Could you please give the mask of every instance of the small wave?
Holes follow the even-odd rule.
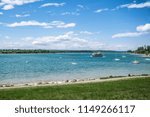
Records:
[[[26,64],[30,63],[28,62],[30,61],[25,61]]]
[[[126,56],[122,56],[122,58],[126,58]]]
[[[148,58],[144,59],[150,61],[150,59]]]
[[[116,58],[117,59],[113,59],[116,61],[120,61],[120,59]]]
[[[78,64],[75,62],[70,63],[73,65],[74,65]]]

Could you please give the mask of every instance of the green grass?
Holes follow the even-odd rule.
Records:
[[[103,82],[97,83],[77,84],[68,85],[56,86],[35,87],[26,88],[10,89],[1,89],[0,92],[0,99],[13,99],[13,100],[17,99],[22,100],[20,99],[31,100],[33,99],[38,100],[46,100],[50,99],[54,100],[64,99],[62,100],[79,99],[96,99],[94,100],[101,99],[106,99],[131,100],[141,100],[150,99],[150,78],[140,78],[136,79],[124,80],[117,81]]]

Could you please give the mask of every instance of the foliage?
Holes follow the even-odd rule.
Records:
[[[72,52],[92,52],[92,50],[81,50],[83,51],[79,50],[49,50],[35,49],[29,49],[31,50],[23,49],[1,49],[0,52],[2,54],[16,54],[25,53],[23,54],[30,53],[59,53]]]
[[[138,47],[137,51],[136,49],[135,51],[136,53],[145,54],[150,54],[150,46],[144,46],[142,47]]]
[[[145,54],[147,55],[150,54],[150,46],[140,46],[142,47],[138,47],[135,51],[129,50],[126,52],[132,53]]]

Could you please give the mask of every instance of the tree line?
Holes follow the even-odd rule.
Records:
[[[134,51],[130,50],[128,50],[128,52],[133,53],[144,54],[149,55],[150,53],[150,46],[149,45],[147,46],[143,46],[139,47],[135,50]]]
[[[93,50],[49,50],[35,49],[0,49],[0,54],[19,54],[24,53],[22,54],[36,53],[64,53],[71,52],[69,53],[74,52],[93,52]]]

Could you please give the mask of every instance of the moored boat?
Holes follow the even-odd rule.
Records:
[[[93,54],[92,52],[92,57],[102,57],[104,55],[100,52],[94,52]]]
[[[135,64],[139,64],[140,62],[136,60],[135,60],[131,63]]]

